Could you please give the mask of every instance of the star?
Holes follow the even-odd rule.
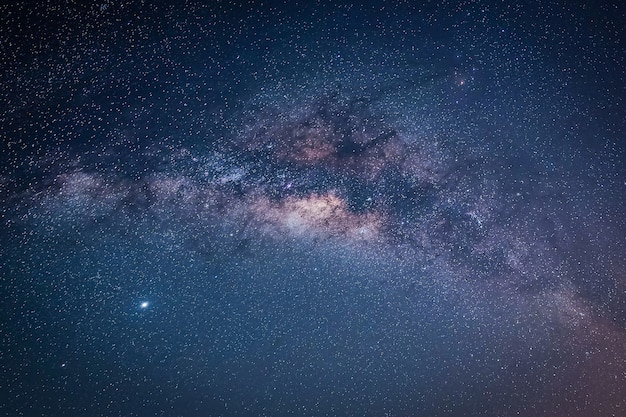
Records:
[[[150,303],[147,301],[143,301],[142,303],[141,301],[140,308],[143,309],[147,309],[149,307]]]

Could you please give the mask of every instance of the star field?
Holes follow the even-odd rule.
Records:
[[[3,7],[0,16],[0,217],[0,336],[0,412],[13,416],[569,416],[626,416],[626,163],[624,102],[626,9],[615,1],[590,4],[511,2],[395,2],[387,5],[196,2],[181,4],[107,1],[89,4],[20,3]]]

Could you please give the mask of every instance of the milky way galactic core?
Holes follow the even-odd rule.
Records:
[[[281,416],[626,416],[626,222],[624,8],[616,2],[597,2],[592,5],[465,2],[457,4],[395,3],[384,6],[333,3],[304,6],[226,3],[152,4],[107,2],[84,5],[19,4],[3,7],[0,20],[2,70],[0,74],[1,198],[0,296],[2,332],[0,410],[9,416]]]

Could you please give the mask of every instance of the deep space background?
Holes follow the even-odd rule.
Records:
[[[626,416],[626,10],[621,2],[528,1],[328,2],[135,2],[106,0],[98,2],[15,2],[0,6],[0,414],[10,416],[476,416],[571,417]]]

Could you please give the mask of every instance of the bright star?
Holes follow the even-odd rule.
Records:
[[[149,302],[145,301],[141,303],[140,306],[142,309],[146,309],[149,305]]]

